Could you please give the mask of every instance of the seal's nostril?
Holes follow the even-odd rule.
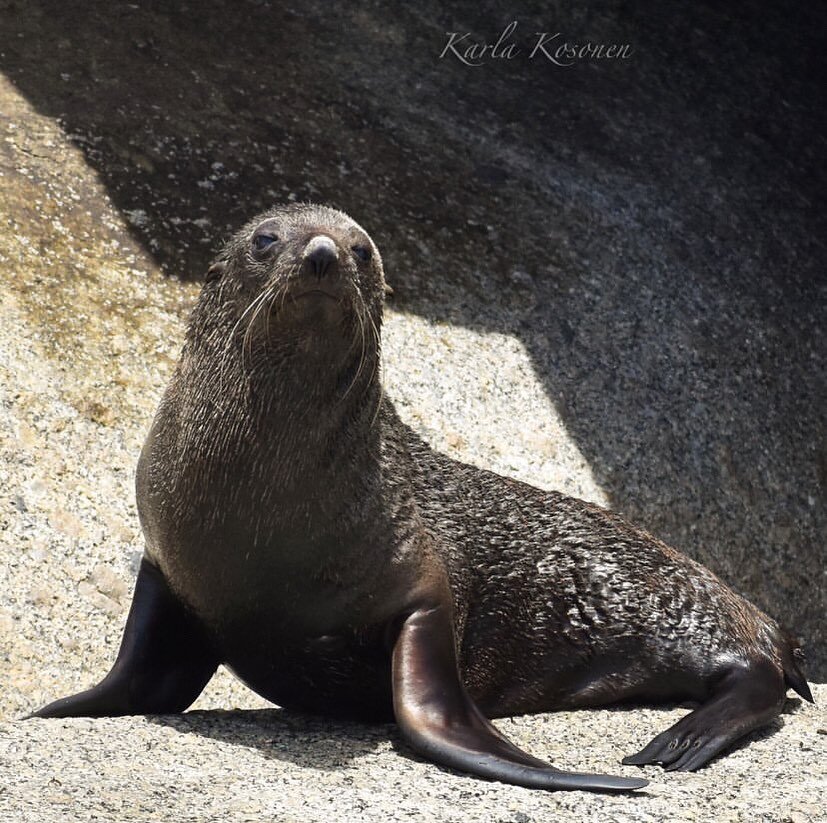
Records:
[[[335,244],[328,236],[320,235],[311,239],[305,248],[303,257],[310,271],[320,278],[330,271],[338,260],[338,252]]]

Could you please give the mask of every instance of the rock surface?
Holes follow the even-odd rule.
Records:
[[[445,771],[412,757],[399,742],[394,727],[320,722],[276,710],[194,712],[175,717],[32,721],[0,724],[0,820],[53,822],[75,820],[264,821],[437,821],[495,823],[542,823],[546,821],[767,821],[801,823],[822,821],[827,795],[824,762],[827,757],[827,713],[808,704],[783,715],[773,730],[697,774],[665,773],[653,766],[642,770],[652,783],[636,796],[609,796],[578,792],[548,793],[481,781]],[[497,724],[521,746],[570,768],[639,774],[641,770],[617,765],[621,756],[679,718],[683,710],[633,710],[566,713],[501,721]],[[816,698],[822,707],[827,699],[827,686],[816,689]]]
[[[328,724],[271,711],[222,671],[195,706],[247,709],[152,720],[12,722],[45,701],[92,683],[107,669],[118,642],[142,546],[132,488],[137,453],[180,347],[183,323],[210,255],[230,229],[273,200],[313,198],[344,207],[377,238],[395,291],[384,335],[385,381],[403,416],[435,445],[456,457],[611,506],[706,564],[807,640],[813,680],[827,677],[824,637],[827,458],[825,428],[824,136],[817,126],[820,6],[755,12],[740,21],[698,4],[676,21],[654,4],[644,14],[612,6],[553,13],[546,4],[515,9],[521,33],[556,24],[567,36],[633,43],[635,54],[623,63],[584,63],[565,70],[518,60],[473,69],[438,57],[447,29],[496,38],[503,21],[483,4],[461,3],[454,12],[364,7],[336,20],[312,2],[294,10],[250,1],[237,19],[220,4],[205,0],[197,9],[102,5],[89,15],[76,3],[0,3],[0,267],[0,719],[0,819],[323,819],[578,820],[719,819],[814,820],[825,805],[824,712],[806,705],[784,716],[780,729],[694,776],[650,774],[657,784],[639,799],[533,793],[450,775],[395,750],[393,729]],[[563,766],[606,770],[670,721],[666,711],[635,710],[505,720],[509,734]]]
[[[83,420],[119,428],[129,390],[102,391],[104,381],[134,380],[133,363],[153,389],[162,383],[177,340],[157,327],[151,352],[144,333],[129,351],[110,351],[147,326],[155,306],[184,299],[181,287],[146,277],[150,271],[197,279],[226,233],[273,200],[312,198],[341,206],[368,227],[383,251],[399,310],[441,327],[507,335],[521,347],[565,437],[549,439],[525,413],[514,424],[551,453],[564,441],[583,458],[610,506],[706,564],[805,639],[816,675],[825,678],[827,427],[824,320],[827,304],[823,98],[825,9],[822,5],[694,4],[676,16],[659,3],[516,4],[505,13],[493,2],[421,3],[415,7],[368,3],[332,13],[328,3],[308,2],[296,7],[246,0],[234,12],[220,0],[164,5],[59,3],[36,0],[30,3],[0,2],[0,69],[33,116],[20,118],[14,104],[2,108],[8,286],[51,356],[69,369]],[[631,45],[628,59],[582,59],[567,67],[528,57],[537,30],[560,34],[559,41]],[[468,34],[467,42],[493,42],[511,21],[517,55],[467,67],[451,54],[440,60],[448,30]],[[501,394],[509,393],[508,362],[493,356]],[[58,167],[67,141],[84,176]],[[125,226],[116,231],[101,205],[104,194]],[[544,486],[558,482],[554,472],[534,476]],[[112,271],[134,271],[121,287]],[[468,440],[469,420],[453,436]],[[98,246],[85,242],[94,226]]]

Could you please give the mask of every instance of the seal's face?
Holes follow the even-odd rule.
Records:
[[[329,359],[337,354],[346,355],[367,346],[378,348],[385,284],[380,255],[368,234],[345,213],[326,207],[302,204],[276,208],[255,218],[231,239],[208,274],[205,291],[213,290],[223,304],[225,321],[233,324],[232,338],[238,332],[248,350],[265,351],[277,356],[290,352],[301,352]]]
[[[332,303],[347,309],[347,303],[360,297],[367,305],[375,292],[383,290],[383,275],[378,253],[371,239],[363,229],[344,213],[323,207],[301,205],[282,208],[266,213],[247,225],[233,241],[234,255],[243,258],[245,271],[254,286],[279,292],[285,303],[310,300],[324,305]]]

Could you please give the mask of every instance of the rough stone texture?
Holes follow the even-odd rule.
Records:
[[[377,238],[396,292],[385,332],[385,381],[406,419],[451,455],[612,506],[707,564],[806,639],[815,681],[827,676],[824,646],[827,455],[825,429],[824,129],[818,127],[824,9],[813,3],[786,9],[747,7],[741,19],[696,2],[675,18],[655,3],[568,10],[548,4],[496,12],[479,3],[458,4],[450,14],[426,2],[411,8],[362,7],[337,20],[319,2],[293,10],[251,2],[229,7],[205,0],[197,8],[101,4],[0,2],[0,268],[0,717],[10,721],[47,700],[89,684],[105,672],[117,644],[142,546],[131,487],[137,452],[180,346],[183,320],[211,252],[231,228],[274,199],[313,198],[345,207]],[[815,819],[824,804],[824,711],[804,706],[783,717],[783,727],[695,776],[662,776],[645,799],[555,796],[459,778],[392,750],[393,729],[327,724],[280,714],[203,714],[179,719],[7,723],[0,727],[0,819],[263,819],[550,819]],[[504,723],[509,734],[563,766],[606,769],[671,721],[668,711],[559,714]],[[546,27],[574,37],[633,43],[635,54],[628,61],[559,68],[518,60],[472,68],[436,59],[448,28],[493,38],[511,18],[522,35]],[[263,704],[222,671],[195,706],[261,709]]]
[[[0,236],[0,261],[9,275],[0,285],[0,493],[3,502],[0,577],[0,672],[5,687],[0,702],[0,716],[14,716],[58,693],[77,688],[104,672],[118,641],[143,545],[134,502],[133,476],[138,452],[181,345],[184,318],[198,288],[162,277],[129,234],[102,188],[54,123],[36,113],[11,85],[0,83],[0,98],[10,136],[0,147],[8,231]],[[443,450],[528,480],[538,480],[596,502],[607,501],[535,377],[527,351],[515,338],[432,322],[418,316],[389,312],[384,335],[387,384],[403,417]],[[242,690],[227,677],[215,693],[237,700]]]
[[[542,823],[546,821],[734,821],[738,820],[804,823],[823,820],[827,794],[824,764],[827,754],[827,712],[808,705],[785,715],[774,725],[781,730],[759,738],[698,774],[666,774],[652,766],[643,771],[653,782],[637,796],[608,796],[577,792],[548,793],[482,781],[447,772],[413,757],[403,748],[393,727],[321,722],[277,710],[197,712],[175,717],[39,721],[0,725],[0,820],[9,821],[37,820],[48,823],[71,820],[260,821],[440,821],[463,823]],[[570,768],[616,769],[631,774],[640,770],[616,765],[629,747],[644,743],[650,733],[677,720],[683,710],[638,710],[572,712],[497,722],[519,744]],[[827,686],[816,689],[820,706],[827,700]]]
[[[383,250],[398,309],[434,323],[515,337],[564,430],[613,508],[705,563],[804,638],[819,676],[827,675],[824,646],[827,456],[825,354],[825,184],[823,98],[825,9],[821,4],[693,4],[676,15],[659,3],[518,3],[506,10],[492,2],[355,5],[335,14],[321,1],[291,7],[252,0],[233,7],[211,0],[196,4],[99,4],[0,2],[0,69],[36,112],[67,135],[145,251],[139,272],[157,269],[197,279],[222,236],[259,208],[284,198],[312,198],[342,206],[368,227]],[[97,209],[84,184],[71,180],[60,202],[38,195],[61,223],[24,231],[22,212],[9,210],[28,246],[16,246],[13,259],[30,266],[32,256],[52,255],[56,272],[49,295],[57,308],[84,271],[94,283],[125,261],[111,244],[105,259],[85,258],[73,214]],[[567,69],[526,57],[534,32],[545,30],[573,40],[631,44],[627,61],[584,61]],[[522,54],[472,68],[438,56],[450,29],[492,42],[511,19]],[[7,158],[14,145],[31,181],[60,154],[3,108]],[[19,285],[19,310],[41,326],[65,322],[51,315],[40,289]],[[97,391],[87,398],[119,418],[111,397]],[[160,290],[143,274],[136,274],[135,290]],[[34,224],[40,218],[32,200],[22,204]],[[123,294],[112,294],[113,312],[124,311]],[[81,256],[65,256],[69,234]],[[533,430],[534,418],[518,415],[522,428]],[[56,345],[81,340],[72,329]],[[156,359],[143,366],[164,377]],[[505,363],[490,378],[506,381]]]

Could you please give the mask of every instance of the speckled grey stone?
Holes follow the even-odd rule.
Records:
[[[446,29],[469,27],[480,37],[492,34],[485,4],[458,4],[454,17],[428,3],[397,9],[348,7],[340,20],[311,0],[299,10],[251,3],[257,26],[205,0],[196,14],[154,6],[102,4],[86,15],[73,2],[0,5],[0,432],[0,718],[0,820],[286,820],[817,820],[825,805],[824,711],[806,704],[783,716],[775,731],[695,775],[665,775],[651,768],[652,788],[638,799],[532,792],[451,775],[396,750],[393,728],[333,725],[274,712],[222,670],[194,707],[246,710],[175,718],[14,722],[15,718],[50,699],[91,684],[106,671],[118,643],[142,546],[132,487],[137,452],[180,347],[183,322],[197,288],[160,272],[197,278],[225,233],[272,200],[311,198],[342,206],[367,227],[380,245],[395,292],[385,331],[385,382],[405,419],[450,455],[611,506],[707,564],[806,639],[817,679],[824,679],[826,424],[823,134],[814,125],[824,9],[813,3],[739,19],[701,5],[672,17],[657,4],[639,12],[599,3],[566,10],[528,4],[520,28],[557,25],[569,35],[634,41],[637,57],[621,65],[584,65],[565,73],[517,62],[470,71],[437,58]],[[563,767],[635,773],[616,764],[680,711],[634,710],[553,715],[502,722],[510,737]],[[273,55],[279,71],[256,71],[262,53]]]
[[[408,754],[392,726],[366,726],[310,719],[277,710],[192,712],[184,715],[146,718],[50,720],[0,723],[0,818],[5,821],[128,820],[200,821],[209,820],[258,821],[267,819],[326,823],[331,820],[402,821],[569,821],[819,821],[827,802],[825,710],[809,706],[793,708],[774,724],[775,733],[752,735],[752,742],[700,772],[666,774],[653,766],[642,771],[653,782],[636,796],[609,796],[578,792],[548,793],[477,780],[439,769]],[[568,768],[611,770],[631,774],[640,770],[617,765],[622,755],[677,719],[685,710],[634,709],[565,713],[498,721],[498,725],[518,744]],[[815,689],[821,706],[827,698],[827,686]]]
[[[175,334],[146,334],[156,310],[171,321],[180,291],[147,272],[199,277],[225,234],[274,201],[311,198],[340,206],[369,228],[383,253],[397,308],[421,327],[465,335],[465,343],[501,334],[551,415],[526,409],[510,378],[511,358],[494,344],[477,362],[462,347],[416,346],[433,361],[389,360],[388,379],[409,388],[424,374],[422,394],[408,396],[425,432],[465,457],[520,473],[534,460],[534,482],[557,486],[562,477],[703,562],[804,639],[817,677],[827,677],[825,649],[827,494],[827,358],[825,354],[827,208],[820,79],[825,73],[823,3],[743,8],[690,4],[677,16],[661,3],[491,3],[350,4],[334,10],[317,0],[291,6],[251,0],[236,15],[220,0],[202,0],[196,14],[182,6],[89,3],[36,1],[0,5],[0,69],[33,116],[5,97],[0,111],[5,227],[4,281],[32,329],[32,344],[44,347],[64,379],[69,425],[119,428],[126,459],[143,429],[126,425],[122,400],[146,415],[178,346]],[[526,57],[536,31],[559,32],[561,40],[631,44],[628,60],[582,61],[568,69]],[[449,30],[491,43],[511,20],[520,56],[472,68],[440,55]],[[476,370],[484,417],[462,417],[464,383],[452,375]],[[508,416],[505,430],[488,435],[489,400]],[[430,372],[452,391],[445,404],[429,392]],[[12,493],[18,512],[41,488]],[[146,388],[128,398],[138,368]],[[538,457],[518,455],[527,442]],[[69,149],[76,165],[62,167]]]

